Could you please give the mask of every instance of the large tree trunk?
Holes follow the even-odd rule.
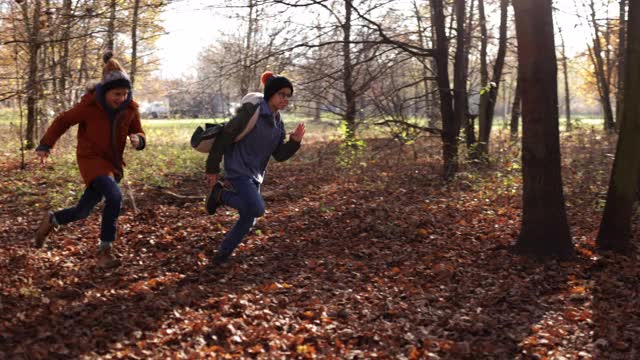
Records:
[[[521,112],[521,88],[520,83],[519,76],[517,76],[516,83],[516,87],[514,95],[513,102],[511,108],[512,109],[510,123],[510,133],[511,139],[516,139],[518,135],[519,129],[519,123]]]
[[[138,42],[137,29],[139,14],[140,0],[134,0],[133,7],[133,13],[131,35],[131,59],[130,76],[131,86],[133,87],[135,83],[135,79],[137,71],[137,52]]]
[[[620,0],[619,8],[620,12],[619,19],[618,56],[618,68],[616,100],[616,126],[619,130],[622,126],[623,114],[624,100],[623,102],[624,94],[624,74],[626,51],[626,36],[627,32],[626,25],[626,0]]]
[[[32,8],[31,19],[29,19],[29,8],[26,1],[22,4],[23,8],[23,13],[25,17],[26,31],[28,35],[28,77],[26,87],[27,122],[25,141],[25,149],[33,149],[35,145],[35,133],[37,125],[37,107],[39,79],[38,77],[39,51],[41,47],[40,34],[41,0],[34,0]]]
[[[623,120],[617,147],[604,213],[596,242],[599,249],[625,252],[630,247],[631,221],[634,211],[633,206],[637,197],[638,183],[640,175],[640,159],[638,155],[640,151],[640,102],[636,101],[629,101],[624,104]],[[640,2],[632,1],[629,5],[628,34],[628,46],[627,50],[624,83],[626,99],[634,99],[635,95],[640,94]]]
[[[352,0],[345,0],[345,18],[342,25],[343,35],[343,43],[342,47],[343,53],[343,87],[346,107],[344,116],[344,120],[346,123],[347,131],[346,138],[348,142],[355,138],[356,126],[356,114],[357,110],[356,105],[356,98],[353,81],[353,67],[350,44],[351,40]]]
[[[458,151],[457,134],[455,131],[455,120],[453,106],[453,98],[451,92],[448,70],[448,38],[446,33],[444,12],[442,0],[430,0],[432,11],[432,22],[436,36],[434,57],[437,69],[437,80],[440,99],[440,104],[443,127],[441,136],[443,144],[443,174],[445,178],[450,178],[457,171],[458,163],[457,151]]]
[[[500,5],[500,13],[501,17],[499,31],[499,45],[492,76],[491,84],[482,84],[486,86],[485,90],[481,95],[479,114],[479,129],[478,156],[484,160],[488,159],[488,152],[496,101],[501,79],[503,66],[506,53],[507,33],[507,16],[508,0],[501,0]]]
[[[574,253],[565,209],[562,185],[558,123],[557,72],[551,4],[551,0],[514,0],[513,5],[515,12],[518,52],[519,73],[522,92],[523,129],[522,142],[523,186],[523,206],[522,223],[519,237],[514,249],[520,253],[540,256],[555,255],[567,257]]]
[[[610,88],[605,69],[605,64],[602,55],[602,48],[599,28],[597,22],[594,0],[590,1],[592,27],[594,28],[594,40],[592,54],[592,59],[595,67],[596,77],[598,84],[601,106],[602,104],[605,119],[604,120],[604,129],[609,131],[613,130],[615,126],[612,109],[610,95]]]
[[[442,143],[443,175],[445,179],[449,179],[453,177],[458,170],[458,135],[460,131],[460,123],[456,122],[458,118],[454,112],[453,98],[449,81],[449,43],[446,32],[444,11],[442,0],[431,0],[432,22],[436,35],[436,47],[434,56],[438,74],[437,73],[438,90],[440,94],[440,111],[442,115]],[[464,27],[464,1],[456,0],[456,13],[462,12],[462,23]],[[457,49],[463,52],[464,37],[463,30],[457,34],[460,38],[456,41],[462,46]],[[456,63],[460,70],[464,70],[461,62],[457,60],[461,58],[460,54],[456,53]],[[454,73],[458,74],[454,84],[461,83],[459,72],[454,70]],[[458,89],[455,89],[456,98],[459,98]],[[462,11],[459,2],[462,2]],[[464,87],[464,83],[460,84]]]

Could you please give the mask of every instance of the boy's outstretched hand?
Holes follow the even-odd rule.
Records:
[[[136,134],[130,134],[129,137],[131,145],[134,149],[137,149],[140,144],[140,139],[138,135]]]
[[[39,157],[41,165],[42,164],[46,164],[47,159],[49,155],[49,152],[47,151],[36,151],[36,155]]]
[[[297,126],[295,130],[290,134],[290,138],[295,141],[299,143],[301,142],[303,137],[305,133],[305,126],[303,122],[300,122]]]

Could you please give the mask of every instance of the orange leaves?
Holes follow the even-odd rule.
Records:
[[[273,292],[281,290],[288,289],[292,287],[293,286],[287,283],[282,283],[274,282],[263,287],[263,290],[267,292]]]
[[[298,345],[296,348],[296,352],[299,354],[303,354],[305,355],[312,356],[316,355],[316,350],[314,346],[313,345],[309,345],[303,344],[302,345]]]
[[[208,261],[227,231],[233,227],[237,214],[229,207],[212,217],[204,216],[203,200],[175,199],[147,185],[135,189],[141,213],[124,212],[119,221],[123,235],[115,247],[122,255],[124,266],[111,273],[94,272],[93,258],[101,216],[95,211],[87,220],[59,229],[43,251],[35,252],[29,247],[32,231],[31,216],[42,216],[19,197],[1,194],[0,236],[4,235],[0,255],[0,358],[90,357],[171,358],[360,359],[389,358],[428,359],[587,358],[607,357],[625,359],[640,351],[635,339],[640,337],[637,291],[640,274],[634,255],[594,263],[594,232],[599,214],[592,208],[594,193],[570,175],[572,235],[580,256],[566,264],[515,256],[506,248],[519,234],[520,193],[512,193],[492,171],[460,174],[462,181],[440,182],[436,163],[422,159],[417,164],[379,158],[356,171],[339,170],[332,161],[316,162],[316,150],[333,151],[332,144],[322,143],[313,150],[301,150],[308,161],[275,164],[264,187],[268,191],[267,216],[259,219],[254,233],[246,237],[227,265],[215,268]],[[175,174],[176,193],[203,195],[201,174]]]
[[[316,315],[313,311],[307,310],[302,313],[302,317],[305,319],[309,320],[313,320],[316,316]]]
[[[592,318],[592,314],[591,311],[584,309],[586,310],[581,310],[573,308],[567,308],[563,313],[563,315],[566,319],[574,321],[583,321],[588,320]]]

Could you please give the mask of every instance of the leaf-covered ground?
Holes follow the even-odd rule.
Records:
[[[465,165],[456,180],[448,184],[439,180],[439,142],[431,140],[402,148],[385,140],[370,141],[363,155],[346,162],[334,142],[310,141],[292,162],[271,165],[263,190],[268,210],[226,266],[214,267],[208,259],[234,221],[235,213],[226,207],[215,216],[205,216],[202,198],[182,198],[175,195],[205,196],[201,173],[174,174],[172,187],[133,185],[139,213],[135,214],[128,199],[120,223],[120,238],[116,246],[125,264],[112,272],[94,268],[100,208],[87,219],[57,230],[41,251],[31,248],[33,233],[42,214],[46,192],[61,188],[64,180],[51,184],[46,171],[32,162],[22,171],[11,156],[0,161],[0,358],[16,359],[75,358],[196,358],[495,359],[635,359],[640,355],[639,255],[594,254],[594,241],[599,223],[610,164],[613,139],[586,132],[563,138],[565,195],[577,256],[573,261],[535,260],[512,255],[508,249],[518,235],[521,209],[520,169],[515,145],[499,141],[492,168],[477,170]]]

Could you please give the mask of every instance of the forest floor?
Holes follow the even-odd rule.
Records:
[[[135,171],[129,171],[130,187],[135,196],[138,213],[127,195],[116,246],[124,265],[108,272],[94,267],[101,207],[87,219],[58,229],[40,251],[32,247],[33,233],[46,208],[72,205],[83,189],[73,165],[73,148],[42,168],[29,153],[26,170],[21,170],[18,156],[7,149],[0,149],[0,353],[1,359],[90,358],[174,358],[509,359],[632,359],[640,357],[639,254],[598,254],[594,252],[615,140],[590,129],[563,136],[563,172],[566,203],[576,255],[571,261],[539,260],[513,255],[509,250],[519,234],[521,210],[521,180],[518,146],[497,136],[491,167],[479,169],[465,163],[456,179],[446,184],[440,179],[440,141],[431,137],[403,147],[387,140],[369,140],[362,153],[345,155],[335,140],[311,134],[298,155],[288,163],[271,163],[263,192],[268,209],[227,265],[215,267],[208,260],[237,216],[226,207],[211,217],[204,212],[203,157],[182,159],[180,150],[191,157],[190,148],[149,147],[151,165],[135,165],[138,154],[126,154]]]

